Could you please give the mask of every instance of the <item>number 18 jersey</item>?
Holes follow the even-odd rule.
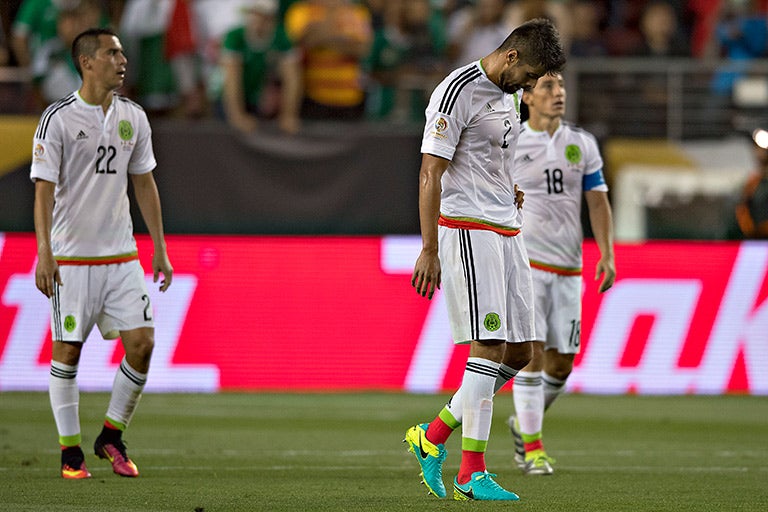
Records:
[[[581,221],[581,209],[583,192],[592,190],[606,192],[608,189],[602,173],[603,162],[596,139],[589,133],[564,121],[551,137],[547,131],[534,131],[526,120],[522,127],[515,159],[514,174],[515,181],[525,193],[523,209],[525,240],[532,267],[565,275],[580,275],[582,266],[582,251],[583,233]]]
[[[100,105],[89,105],[75,92],[49,106],[41,116],[33,141],[33,156],[30,175],[33,180],[42,179],[56,184],[51,239],[53,253],[59,263],[80,264],[97,264],[114,263],[135,259],[137,255],[127,192],[128,174],[142,174],[152,171],[157,164],[152,149],[150,125],[143,109],[131,100],[115,94],[106,114]]]

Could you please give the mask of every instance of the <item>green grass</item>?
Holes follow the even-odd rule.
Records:
[[[523,476],[512,466],[512,442],[504,422],[513,404],[509,392],[498,397],[487,459],[489,470],[498,474],[497,481],[521,495],[521,503],[463,503],[429,497],[419,482],[417,464],[401,442],[405,429],[413,423],[430,420],[447,397],[385,393],[335,394],[291,394],[145,395],[126,439],[129,451],[142,473],[139,479],[125,479],[112,474],[110,466],[87,451],[87,462],[94,477],[87,481],[65,481],[58,476],[59,455],[52,416],[45,393],[0,393],[0,511],[64,511],[315,511],[514,510],[555,512],[600,511],[768,511],[768,398],[741,396],[703,397],[563,396],[547,415],[545,434],[547,449],[558,460],[553,477]],[[106,407],[107,395],[83,393],[80,407],[85,448],[91,446]],[[448,489],[459,465],[459,435],[449,439],[445,478]]]

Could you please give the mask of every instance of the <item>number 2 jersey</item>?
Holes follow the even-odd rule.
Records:
[[[532,267],[565,275],[580,275],[582,267],[582,251],[583,233],[581,221],[581,209],[583,193],[587,191],[608,191],[602,172],[603,162],[596,139],[589,133],[564,121],[550,138],[549,132],[533,130],[527,121],[522,126],[515,159],[514,172],[515,181],[525,193],[523,209],[525,240]]]
[[[31,180],[40,179],[56,183],[51,240],[53,254],[60,264],[101,264],[122,262],[138,258],[127,193],[128,174],[142,174],[152,171],[156,165],[151,139],[151,130],[145,111],[133,101],[116,94],[105,114],[101,106],[88,104],[80,96],[78,91],[50,105],[43,113],[34,136]]]
[[[420,152],[433,155],[452,161],[442,177],[441,208],[440,224],[450,227],[491,230],[504,235],[514,235],[519,231],[522,221],[519,211],[515,206],[512,167],[520,126],[519,95],[506,93],[489,80],[479,61],[452,71],[433,91],[426,112],[426,123]]]

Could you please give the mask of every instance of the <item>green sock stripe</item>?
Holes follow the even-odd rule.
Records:
[[[462,437],[462,450],[477,452],[486,452],[488,441],[486,440],[477,440],[469,438]]]
[[[125,431],[127,427],[127,425],[112,419],[108,417],[105,417],[106,422],[113,427],[121,431]]]
[[[537,432],[539,433],[531,434],[527,434],[521,433],[521,437],[524,443],[532,443],[538,441],[542,439],[542,432]]]
[[[460,426],[461,426],[461,423],[455,419],[446,406],[439,412],[438,416],[444,423],[454,430]]]
[[[59,445],[66,447],[72,447],[80,445],[82,441],[81,433],[67,436],[59,436]]]

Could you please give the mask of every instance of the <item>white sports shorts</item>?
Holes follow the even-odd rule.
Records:
[[[540,341],[544,341],[546,349],[555,349],[562,354],[578,354],[580,350],[580,345],[582,282],[582,276],[566,276],[534,268],[532,272],[534,288],[536,320],[536,333]]]
[[[138,260],[128,262],[102,265],[61,265],[59,269],[63,286],[54,285],[54,294],[51,300],[51,331],[53,341],[84,342],[96,324],[105,340],[119,338],[119,331],[154,326],[152,309],[144,277],[144,272]]]
[[[487,340],[502,340],[512,343],[535,340],[534,323],[534,300],[530,267],[522,235],[504,236],[491,231],[460,229],[439,226],[439,250],[442,278],[442,291],[446,301],[453,339],[458,344]]]

